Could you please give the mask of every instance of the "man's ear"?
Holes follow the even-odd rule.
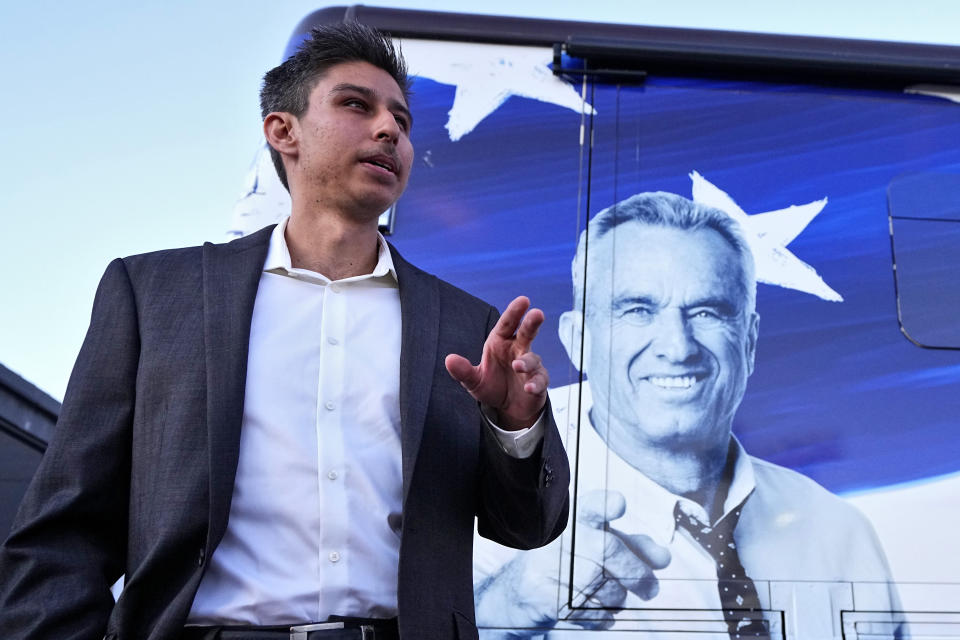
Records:
[[[263,129],[266,140],[271,147],[284,156],[296,156],[298,152],[298,140],[299,136],[298,121],[292,114],[285,112],[271,112],[264,118]]]
[[[746,348],[746,357],[748,368],[748,376],[753,373],[755,366],[755,358],[759,332],[759,322],[760,318],[758,313],[753,312],[748,320],[747,332],[745,350]]]
[[[560,340],[571,362],[578,370],[582,370],[582,362],[589,362],[589,354],[590,344],[589,335],[584,336],[583,313],[576,311],[567,311],[560,315],[558,331]],[[581,342],[583,345],[581,363]]]

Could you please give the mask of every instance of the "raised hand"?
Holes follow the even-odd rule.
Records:
[[[549,376],[539,356],[530,350],[531,344],[544,320],[543,311],[530,308],[530,301],[522,295],[513,300],[504,311],[485,342],[480,363],[475,366],[462,356],[452,353],[445,358],[445,365],[449,373],[479,402],[497,411],[498,415],[497,423],[501,428],[515,430],[531,426],[536,422],[546,401]]]

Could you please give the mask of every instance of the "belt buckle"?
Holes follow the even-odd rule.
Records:
[[[315,631],[339,629],[343,629],[345,626],[343,622],[327,622],[313,624],[290,626],[289,640],[307,640],[310,632]],[[368,638],[364,633],[363,638]],[[371,634],[370,638],[374,638]]]

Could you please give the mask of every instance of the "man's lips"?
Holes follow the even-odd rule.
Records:
[[[670,390],[685,390],[693,388],[699,382],[706,378],[706,374],[701,372],[694,372],[679,375],[673,374],[654,374],[646,376],[643,379],[659,389]]]
[[[361,162],[375,166],[394,174],[398,174],[399,160],[394,156],[386,154],[375,154],[373,155],[365,156],[361,158]]]

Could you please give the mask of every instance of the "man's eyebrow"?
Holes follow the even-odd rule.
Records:
[[[358,93],[370,100],[376,99],[379,95],[374,90],[368,87],[346,83],[339,83],[333,87],[329,93],[331,94],[349,92]],[[400,112],[407,120],[409,126],[412,126],[413,120],[412,114],[404,103],[390,97],[387,101],[389,109],[393,112]]]
[[[359,93],[369,98],[373,98],[376,97],[376,92],[372,89],[368,87],[349,83],[339,83],[330,90],[329,94],[348,92],[352,92]]]
[[[614,297],[611,301],[611,308],[616,309],[631,306],[639,306],[658,307],[659,303],[657,300],[650,296],[639,295],[641,296],[636,296]]]
[[[737,314],[739,310],[738,305],[727,298],[717,297],[710,297],[696,300],[684,305],[684,309],[692,309],[705,307],[715,309],[719,312],[725,315],[732,316]]]

